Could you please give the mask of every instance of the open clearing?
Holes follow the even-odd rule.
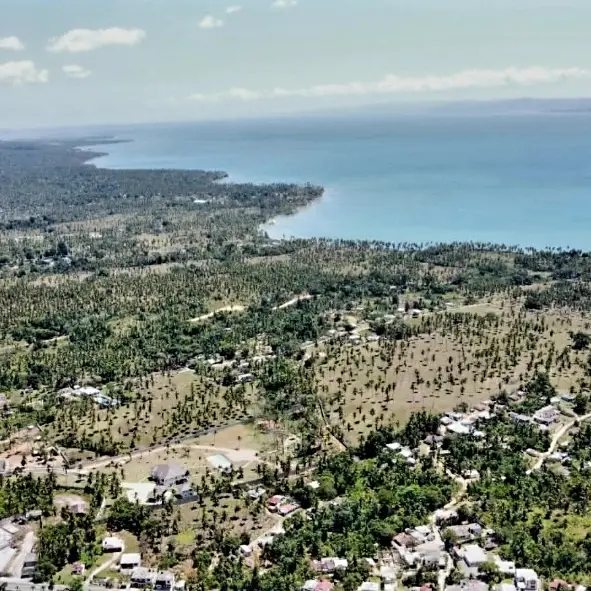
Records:
[[[136,380],[131,387],[132,402],[113,409],[100,409],[93,405],[89,411],[81,411],[75,422],[79,436],[98,440],[107,433],[112,441],[120,445],[120,449],[136,449],[149,446],[176,437],[215,428],[223,428],[227,423],[242,419],[246,416],[252,401],[246,393],[238,402],[228,396],[229,389],[221,386],[191,371],[180,371],[169,375],[153,374],[143,379]],[[76,461],[93,458],[89,457],[74,458]],[[63,430],[58,421],[55,430]]]
[[[503,389],[510,391],[517,388],[536,368],[545,364],[549,356],[561,360],[551,374],[553,383],[561,392],[575,387],[583,374],[586,356],[571,350],[571,331],[584,330],[588,325],[588,320],[571,312],[567,314],[557,311],[541,314],[490,304],[484,304],[449,313],[430,315],[411,321],[422,333],[406,340],[369,342],[358,345],[328,345],[322,349],[327,357],[316,361],[316,374],[328,421],[342,429],[347,439],[355,441],[379,422],[405,421],[411,413],[423,409],[440,412],[450,410],[463,400],[472,405],[487,398]]]

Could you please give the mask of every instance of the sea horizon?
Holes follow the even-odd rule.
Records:
[[[130,142],[100,145],[97,150],[108,153],[91,161],[96,166],[108,168],[158,168],[223,170],[229,175],[228,182],[308,182],[325,186],[325,196],[292,215],[279,217],[263,227],[271,238],[326,238],[383,241],[397,243],[479,242],[540,248],[557,247],[591,250],[591,164],[591,113],[584,112],[483,114],[464,117],[451,114],[383,115],[352,117],[310,117],[279,119],[132,126],[117,129],[116,137]]]

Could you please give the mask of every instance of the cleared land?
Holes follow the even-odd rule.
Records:
[[[408,321],[419,329],[419,334],[406,340],[366,342],[359,345],[328,345],[321,350],[327,355],[316,362],[316,374],[328,421],[342,429],[347,439],[354,441],[378,424],[393,421],[404,422],[412,412],[422,409],[433,411],[449,411],[463,401],[472,405],[504,390],[511,391],[517,388],[539,367],[551,367],[552,381],[561,392],[576,388],[584,374],[587,355],[571,350],[571,333],[589,327],[588,320],[582,315],[557,311],[541,314],[528,312],[518,305],[511,308],[506,301],[456,309],[452,312],[428,315]]]

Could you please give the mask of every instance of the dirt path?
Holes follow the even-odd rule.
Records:
[[[104,563],[98,567],[92,570],[86,578],[84,582],[83,589],[86,591],[88,590],[93,579],[99,574],[104,571],[109,569],[117,563],[120,559],[125,550],[124,543],[121,552],[116,553],[108,560]]]
[[[547,451],[540,455],[538,460],[534,466],[532,470],[539,470],[543,464],[546,459],[553,453],[561,438],[578,422],[582,422],[591,418],[591,413],[576,418],[566,424],[554,434],[549,448]]]
[[[180,443],[165,445],[142,451],[132,453],[131,458],[137,458],[141,459],[152,454],[173,450],[185,448],[229,454],[235,453],[238,450],[210,445]],[[99,461],[85,465],[83,470],[69,470],[69,472],[78,473],[86,473],[90,470],[94,470],[100,468],[119,462],[123,460],[126,462],[130,460],[130,454],[125,454],[117,457]],[[253,457],[252,461],[257,461],[263,463],[268,463],[256,456],[257,452],[256,450],[241,447],[241,451],[252,453]]]
[[[294,305],[300,301],[312,299],[313,296],[309,294],[303,294],[293,298],[286,302],[278,306],[272,308],[273,311],[281,310]]]
[[[206,320],[215,316],[216,314],[224,312],[242,312],[246,309],[244,305],[238,304],[230,305],[215,310],[209,313],[193,318],[188,321],[193,322],[200,322]]]

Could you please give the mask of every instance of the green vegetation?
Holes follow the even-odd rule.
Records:
[[[13,475],[0,478],[0,517],[41,510],[38,579],[47,581],[72,562],[96,563],[104,527],[132,538],[150,566],[187,573],[189,590],[294,590],[313,575],[309,562],[327,555],[348,558],[350,568],[332,578],[339,590],[352,591],[370,576],[366,559],[390,548],[393,534],[430,521],[435,511],[465,491],[464,473],[477,471],[480,478],[469,483],[460,512],[493,528],[502,554],[545,575],[590,582],[588,529],[590,427],[579,420],[588,412],[591,383],[591,289],[591,257],[579,251],[539,251],[488,244],[419,245],[331,240],[270,240],[259,227],[274,216],[289,213],[321,197],[322,188],[309,185],[228,183],[222,172],[147,170],[101,170],[83,163],[95,154],[74,148],[89,142],[0,142],[0,387],[4,393],[1,430],[4,457],[10,460]],[[213,474],[208,467],[190,483],[195,495],[184,505],[169,498],[153,509],[123,497],[121,484],[133,452],[163,452],[185,440],[255,421],[261,423],[273,450],[253,456],[228,474]],[[250,476],[263,483],[269,493],[285,494],[304,509],[283,522],[285,533],[259,550],[248,569],[239,551],[279,521],[265,509],[265,499],[246,496]],[[491,397],[505,407],[488,420],[481,437],[445,437],[440,445],[423,443],[438,433],[441,412],[468,409]],[[512,413],[531,414],[567,392],[560,427],[570,434],[568,467],[545,462],[556,432],[514,420]],[[90,507],[84,516],[57,507],[57,480],[87,467],[89,474],[78,481]],[[383,449],[394,440],[410,448],[417,460],[409,465]],[[437,573],[419,570],[406,583],[434,582]],[[245,451],[240,440],[213,452]],[[492,583],[499,578],[493,564],[482,575]],[[99,387],[101,394],[80,394],[83,385]],[[313,474],[317,488],[307,486]]]

